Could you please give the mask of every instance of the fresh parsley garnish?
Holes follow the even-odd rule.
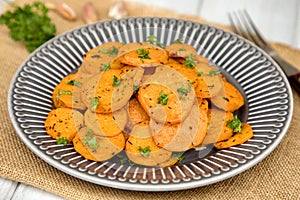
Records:
[[[94,136],[92,137],[93,130],[89,129],[88,130],[86,133],[86,137],[85,138],[84,137],[82,141],[85,145],[86,143],[90,148],[95,149],[97,149],[99,146],[99,144],[98,144],[96,136]]]
[[[138,57],[142,59],[151,59],[149,56],[149,50],[142,48],[140,49],[138,49],[137,52],[139,56]]]
[[[238,119],[237,115],[234,115],[233,118],[233,120],[228,120],[227,123],[228,127],[233,129],[233,132],[240,133],[241,133],[242,122]]]
[[[109,63],[105,64],[101,69],[100,67],[100,72],[109,70],[111,68]]]
[[[184,42],[183,39],[184,38],[179,38],[175,40],[174,39],[173,44],[182,44]]]
[[[185,48],[182,48],[178,49],[178,51],[186,51],[186,49]]]
[[[58,89],[58,93],[57,93],[56,97],[57,101],[59,97],[61,95],[72,95],[72,92],[69,90],[62,90]]]
[[[65,145],[69,142],[68,141],[66,137],[60,137],[62,138],[58,138],[56,141],[57,144],[61,144]]]
[[[93,111],[96,110],[97,107],[99,103],[99,99],[97,97],[93,97],[95,98],[92,98],[91,103],[91,108]]]
[[[76,79],[70,79],[72,80],[68,80],[66,83],[69,85],[72,85],[80,87],[82,86],[82,83],[75,80]]]
[[[160,91],[160,97],[156,100],[158,100],[158,104],[167,105],[168,101],[168,96],[170,95],[166,94],[163,94],[163,91]]]
[[[191,85],[194,83],[190,82],[189,81],[187,88],[185,88],[181,85],[178,89],[177,87],[177,92],[179,93],[180,97],[178,98],[183,99],[183,96],[186,96],[191,90]]]
[[[5,24],[10,30],[10,35],[14,41],[22,41],[26,47],[29,52],[33,52],[37,48],[45,42],[54,37],[56,32],[56,27],[51,21],[51,19],[47,16],[48,10],[46,6],[41,2],[37,1],[32,4],[27,4],[23,7],[19,7],[14,4],[11,4],[15,11],[8,11],[0,16],[0,24]]]
[[[114,75],[112,79],[113,79],[113,81],[112,86],[116,87],[119,86],[122,80],[121,78],[119,79]]]
[[[176,158],[177,159],[179,164],[183,163],[182,162],[185,158],[183,154],[184,153],[179,152],[177,153],[173,153],[172,157]]]
[[[118,47],[117,49],[114,45],[111,49],[100,49],[100,52],[103,53],[113,55],[117,55],[118,53]]]
[[[133,85],[133,92],[135,93],[139,90],[139,86],[137,85]]]
[[[165,48],[165,45],[157,40],[157,37],[153,35],[151,35],[147,37],[147,41],[162,48]]]
[[[140,145],[138,149],[141,155],[146,158],[149,157],[151,151],[150,146],[146,146],[145,148],[142,148]]]
[[[220,73],[220,71],[216,70],[212,69],[214,70],[210,70],[209,73],[210,76],[214,76]]]
[[[193,54],[190,54],[186,59],[184,63],[185,66],[189,68],[193,68],[197,65],[195,63],[195,59],[193,55]]]
[[[201,76],[203,73],[204,72],[198,71],[196,73],[197,76]]]

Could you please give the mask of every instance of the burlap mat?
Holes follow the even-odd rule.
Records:
[[[29,54],[21,44],[11,40],[9,36],[8,31],[4,26],[0,26],[0,64],[1,69],[0,90],[1,97],[0,102],[0,176],[35,186],[59,195],[68,199],[182,199],[300,199],[300,141],[299,137],[300,129],[300,100],[299,95],[294,92],[294,96],[295,108],[292,123],[288,132],[281,143],[269,156],[252,168],[236,176],[215,184],[198,188],[183,191],[167,192],[139,192],[119,190],[97,185],[80,180],[64,173],[49,165],[34,154],[24,145],[15,132],[9,119],[7,107],[7,96],[9,84],[14,73],[21,63],[27,58]],[[130,15],[135,16],[159,16],[178,17],[201,21],[197,17],[180,16],[173,12],[166,10],[155,8],[150,8],[139,4],[127,3]],[[292,49],[286,46],[279,44],[274,44],[274,47],[287,59],[296,66],[300,68],[300,51]],[[49,13],[57,27],[58,34],[83,24],[81,18],[75,22],[69,22],[60,18],[55,13]],[[102,19],[106,18],[108,9],[112,2],[108,0],[97,2],[96,6]],[[77,13],[81,13],[81,8],[85,1],[77,1],[65,0],[65,2],[72,6]]]

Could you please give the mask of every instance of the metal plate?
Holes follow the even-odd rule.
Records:
[[[235,35],[213,27],[194,22],[167,18],[129,18],[125,19],[105,21],[79,28],[58,36],[46,43],[30,55],[19,68],[11,82],[8,98],[8,107],[11,120],[17,133],[24,143],[37,155],[49,164],[66,173],[81,179],[98,184],[122,189],[146,191],[165,191],[185,189],[199,187],[220,181],[240,173],[256,164],[270,154],[280,142],[286,133],[290,124],[293,110],[293,102],[292,93],[288,82],[282,71],[270,57],[260,49],[247,41]],[[254,137],[244,144],[224,150],[214,150],[202,157],[201,152],[193,151],[199,154],[199,158],[177,166],[160,168],[121,165],[118,161],[95,162],[86,160],[74,150],[72,145],[57,145],[55,141],[46,134],[44,123],[49,111],[53,108],[51,98],[54,87],[67,75],[78,68],[82,61],[82,56],[90,49],[108,41],[135,42],[145,41],[148,35],[155,35],[161,43],[167,45],[179,38],[183,38],[185,43],[193,45],[199,54],[204,56],[220,68],[222,72],[243,94],[247,104],[238,111],[239,116],[253,127]]]

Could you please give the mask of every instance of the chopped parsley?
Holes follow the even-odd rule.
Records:
[[[91,108],[93,111],[96,110],[97,107],[99,103],[99,99],[97,97],[93,97],[95,98],[92,98],[91,104]]]
[[[149,157],[151,150],[150,151],[150,146],[146,146],[145,148],[142,148],[140,145],[138,149],[141,155],[146,158]]]
[[[105,64],[101,69],[100,67],[100,72],[109,70],[111,68],[109,63]]]
[[[228,120],[227,123],[228,127],[234,130],[233,131],[233,132],[240,133],[241,133],[242,122],[238,119],[237,115],[234,115],[233,118],[233,120]]]
[[[112,86],[116,87],[119,86],[122,80],[121,78],[119,79],[114,75],[112,79],[113,79],[113,81]]]
[[[209,73],[210,76],[214,76],[220,73],[220,71],[216,70],[210,70]]]
[[[86,137],[85,138],[84,137],[82,141],[85,145],[86,143],[90,148],[95,149],[97,149],[99,146],[99,144],[98,144],[96,136],[94,136],[92,137],[93,130],[89,129],[88,130],[86,133]]]
[[[179,38],[175,40],[174,39],[173,44],[182,44],[184,42],[183,39],[184,38]]]
[[[139,90],[139,86],[137,85],[133,85],[133,92],[135,93]]]
[[[137,52],[139,56],[138,57],[142,59],[151,59],[149,56],[149,50],[142,48],[140,49],[138,49]]]
[[[118,47],[117,49],[114,45],[111,49],[100,49],[100,52],[103,53],[111,55],[117,55],[118,53]]]
[[[163,91],[160,91],[160,97],[156,100],[158,100],[158,104],[167,105],[168,101],[168,96],[170,95],[166,94],[163,94]]]
[[[157,37],[153,35],[151,35],[147,37],[147,41],[162,48],[165,48],[165,45],[157,40]]]
[[[185,66],[189,68],[193,68],[197,65],[195,63],[195,59],[193,55],[193,54],[190,54],[186,59],[184,63]]]
[[[204,72],[198,71],[196,73],[197,76],[201,76],[203,73]]]
[[[66,137],[60,137],[62,138],[58,138],[56,141],[57,144],[61,144],[65,145],[69,142],[68,141]]]
[[[60,95],[72,95],[72,92],[69,90],[60,90],[59,88],[58,93],[56,96],[56,99],[58,99]]]
[[[180,97],[178,98],[183,99],[183,96],[186,96],[191,90],[191,85],[194,83],[190,82],[189,81],[187,88],[185,88],[182,86],[181,85],[178,89],[177,87],[177,91],[180,95]]]
[[[177,51],[186,51],[186,49],[185,48],[181,48]]]
[[[71,85],[77,86],[80,87],[82,86],[82,83],[75,80],[76,79],[70,79],[72,80],[68,80],[66,83],[66,84]]]
[[[179,153],[181,152],[177,153],[173,153],[173,155],[172,156],[177,159],[179,164],[183,163],[182,162],[185,158],[183,154],[184,153]]]

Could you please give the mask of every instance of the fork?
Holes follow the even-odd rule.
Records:
[[[300,70],[297,69],[281,57],[279,55],[271,46],[267,41],[254,23],[250,16],[246,10],[241,10],[236,12],[230,13],[228,14],[230,22],[233,32],[247,39],[255,44],[261,48],[272,57],[283,70],[288,78],[289,81],[292,87],[300,94]]]

